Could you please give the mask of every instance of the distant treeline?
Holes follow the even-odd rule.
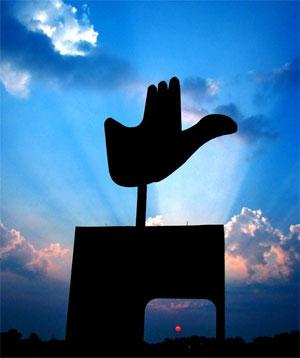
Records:
[[[209,338],[201,336],[195,336],[183,338],[167,339],[159,343],[153,344],[145,343],[134,353],[124,355],[129,356],[146,356],[150,357],[169,356],[183,356],[222,357],[299,357],[300,349],[300,331],[290,331],[292,332],[278,334],[271,337],[258,337],[247,343],[241,337],[228,338],[221,344],[217,342],[215,338]],[[33,333],[26,339],[22,339],[22,334],[15,329],[12,329],[1,334],[1,357],[61,357],[84,356],[99,356],[101,351],[101,340],[99,336],[99,345],[93,345],[94,349],[90,349],[90,346],[86,347],[79,345],[75,347],[62,340],[52,339],[48,341],[42,341],[37,334]],[[118,356],[122,356],[122,347],[118,346],[117,340],[114,347],[118,347]]]

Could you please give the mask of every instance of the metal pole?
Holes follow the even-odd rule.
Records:
[[[138,186],[137,193],[137,202],[136,221],[136,226],[139,227],[143,227],[145,226],[146,214],[146,210],[147,190],[147,186],[146,184],[142,184]]]

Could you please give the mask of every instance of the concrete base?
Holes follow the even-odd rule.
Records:
[[[93,349],[96,353],[111,354],[134,353],[143,344],[145,307],[150,300],[157,298],[176,298],[209,299],[216,305],[217,329],[216,335],[221,341],[225,335],[224,288],[224,230],[222,225],[212,225],[208,226],[169,226],[139,228],[135,227],[76,227],[70,293],[66,337],[69,342],[85,348],[86,352]]]

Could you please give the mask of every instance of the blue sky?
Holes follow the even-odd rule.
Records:
[[[188,128],[209,112],[228,114],[238,122],[239,130],[237,134],[216,139],[206,144],[182,167],[162,182],[148,185],[147,219],[149,225],[224,224],[226,231],[226,273],[227,335],[242,335],[248,339],[256,335],[273,334],[299,327],[299,209],[299,3],[295,1],[125,2],[86,1],[2,1],[1,3],[1,143],[1,187],[2,331],[14,326],[26,334],[35,331],[44,337],[63,337],[64,333],[74,234],[74,226],[135,225],[136,189],[117,186],[110,178],[107,165],[103,122],[109,116],[130,127],[141,122],[147,86],[177,76],[181,83],[183,128]],[[174,326],[181,323],[185,329],[179,334],[213,334],[213,325],[202,325],[208,314],[213,323],[213,307],[203,301],[159,301],[150,304],[146,311],[146,339],[152,341],[174,336]]]

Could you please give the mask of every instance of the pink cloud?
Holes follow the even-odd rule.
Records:
[[[261,210],[252,210],[248,208],[243,208],[240,214],[233,217],[225,226],[226,252],[225,256],[226,262],[226,276],[229,281],[242,282],[246,283],[263,282],[271,280],[283,281],[289,279],[296,269],[299,264],[299,257],[297,243],[299,239],[300,225],[291,225],[289,234],[285,234],[277,228],[275,228],[263,214]]]
[[[210,305],[213,303],[211,301],[204,299],[196,299],[192,300],[188,299],[153,299],[148,303],[147,308],[152,310],[169,312],[180,311],[193,308],[197,309],[206,306]]]
[[[1,266],[3,271],[10,272],[25,276],[38,275],[50,275],[58,271],[57,264],[57,260],[60,260],[69,254],[70,250],[67,248],[62,248],[59,243],[51,243],[48,247],[41,249],[36,248],[33,244],[27,241],[24,236],[22,236],[20,232],[14,229],[9,229],[0,222],[1,243],[0,256],[2,264]]]
[[[240,280],[246,281],[249,279],[249,275],[246,261],[242,256],[238,255],[239,256],[234,256],[229,253],[226,252],[225,255],[226,280],[231,281],[242,281]]]

